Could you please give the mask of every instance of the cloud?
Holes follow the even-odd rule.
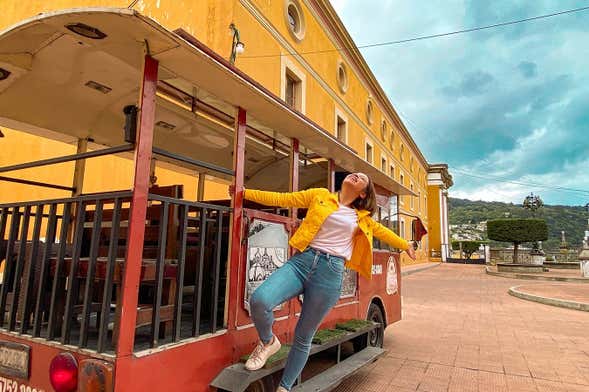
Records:
[[[409,130],[429,162],[448,162],[452,168],[483,176],[500,176],[506,180],[519,182],[538,181],[550,186],[566,183],[589,190],[589,175],[583,165],[589,154],[589,109],[589,46],[585,44],[589,39],[588,11],[470,33],[379,48],[363,49],[362,53]],[[334,6],[357,44],[373,43],[439,33],[531,17],[587,5],[582,1],[539,0],[535,2],[516,2],[505,0],[492,2],[449,0],[442,3],[428,3],[428,7],[417,6],[415,2],[389,1],[384,8],[378,0],[355,1],[335,0]],[[520,185],[481,180],[455,171],[451,194],[514,201],[530,192]],[[546,203],[586,204],[589,194],[550,191]]]
[[[453,98],[464,97],[469,97],[482,94],[488,91],[495,79],[493,77],[490,73],[479,70],[478,71],[467,73],[457,86],[447,86],[442,88],[441,90],[443,94]]]
[[[537,74],[537,64],[533,62],[527,61],[523,61],[518,64],[518,68],[523,76],[526,78],[532,78],[536,76]]]

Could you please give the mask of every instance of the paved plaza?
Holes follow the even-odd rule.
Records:
[[[361,391],[482,391],[589,391],[589,312],[565,309],[527,301],[511,296],[507,292],[510,287],[525,284],[529,289],[535,283],[486,275],[483,266],[452,264],[442,264],[436,267],[403,277],[404,320],[388,327],[385,336],[385,346],[388,350],[387,356],[358,372],[339,386],[336,392]],[[582,289],[575,285],[575,296]]]

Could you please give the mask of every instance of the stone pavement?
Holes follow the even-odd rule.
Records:
[[[535,284],[527,284],[518,286],[518,290],[527,293],[538,296],[550,298],[555,298],[570,301],[586,303],[589,303],[589,285],[577,283],[537,283]]]
[[[366,367],[342,383],[335,391],[339,392],[422,391],[589,391],[589,313],[549,306],[512,297],[507,292],[510,287],[522,284],[521,280],[509,279],[487,275],[483,266],[455,264],[444,264],[403,278],[404,320],[388,327],[385,334],[385,346],[389,351],[387,356]]]

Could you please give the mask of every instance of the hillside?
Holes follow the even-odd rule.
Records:
[[[573,247],[577,248],[581,246],[582,240],[587,224],[588,213],[583,206],[575,206],[545,205],[536,214],[537,218],[546,219],[549,229],[549,240],[544,243],[544,247],[548,249],[556,249],[560,243],[561,231],[565,230],[567,242]],[[531,217],[530,212],[523,209],[522,204],[495,202],[473,201],[463,199],[449,198],[449,222],[451,225],[470,224],[477,224],[483,221],[494,219],[509,217],[518,218],[526,218]]]

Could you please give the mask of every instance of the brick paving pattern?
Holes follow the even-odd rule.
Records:
[[[508,288],[527,282],[486,275],[482,266],[442,264],[438,267],[403,277],[404,320],[388,327],[385,334],[385,347],[389,350],[386,356],[363,369],[342,383],[335,392],[425,391],[535,391],[540,392],[589,391],[589,313],[559,308],[522,300],[511,296],[507,292]]]
[[[552,284],[542,283],[537,284],[527,284],[516,287],[518,291],[538,296],[564,300],[585,303],[589,303],[589,284],[581,283]]]

